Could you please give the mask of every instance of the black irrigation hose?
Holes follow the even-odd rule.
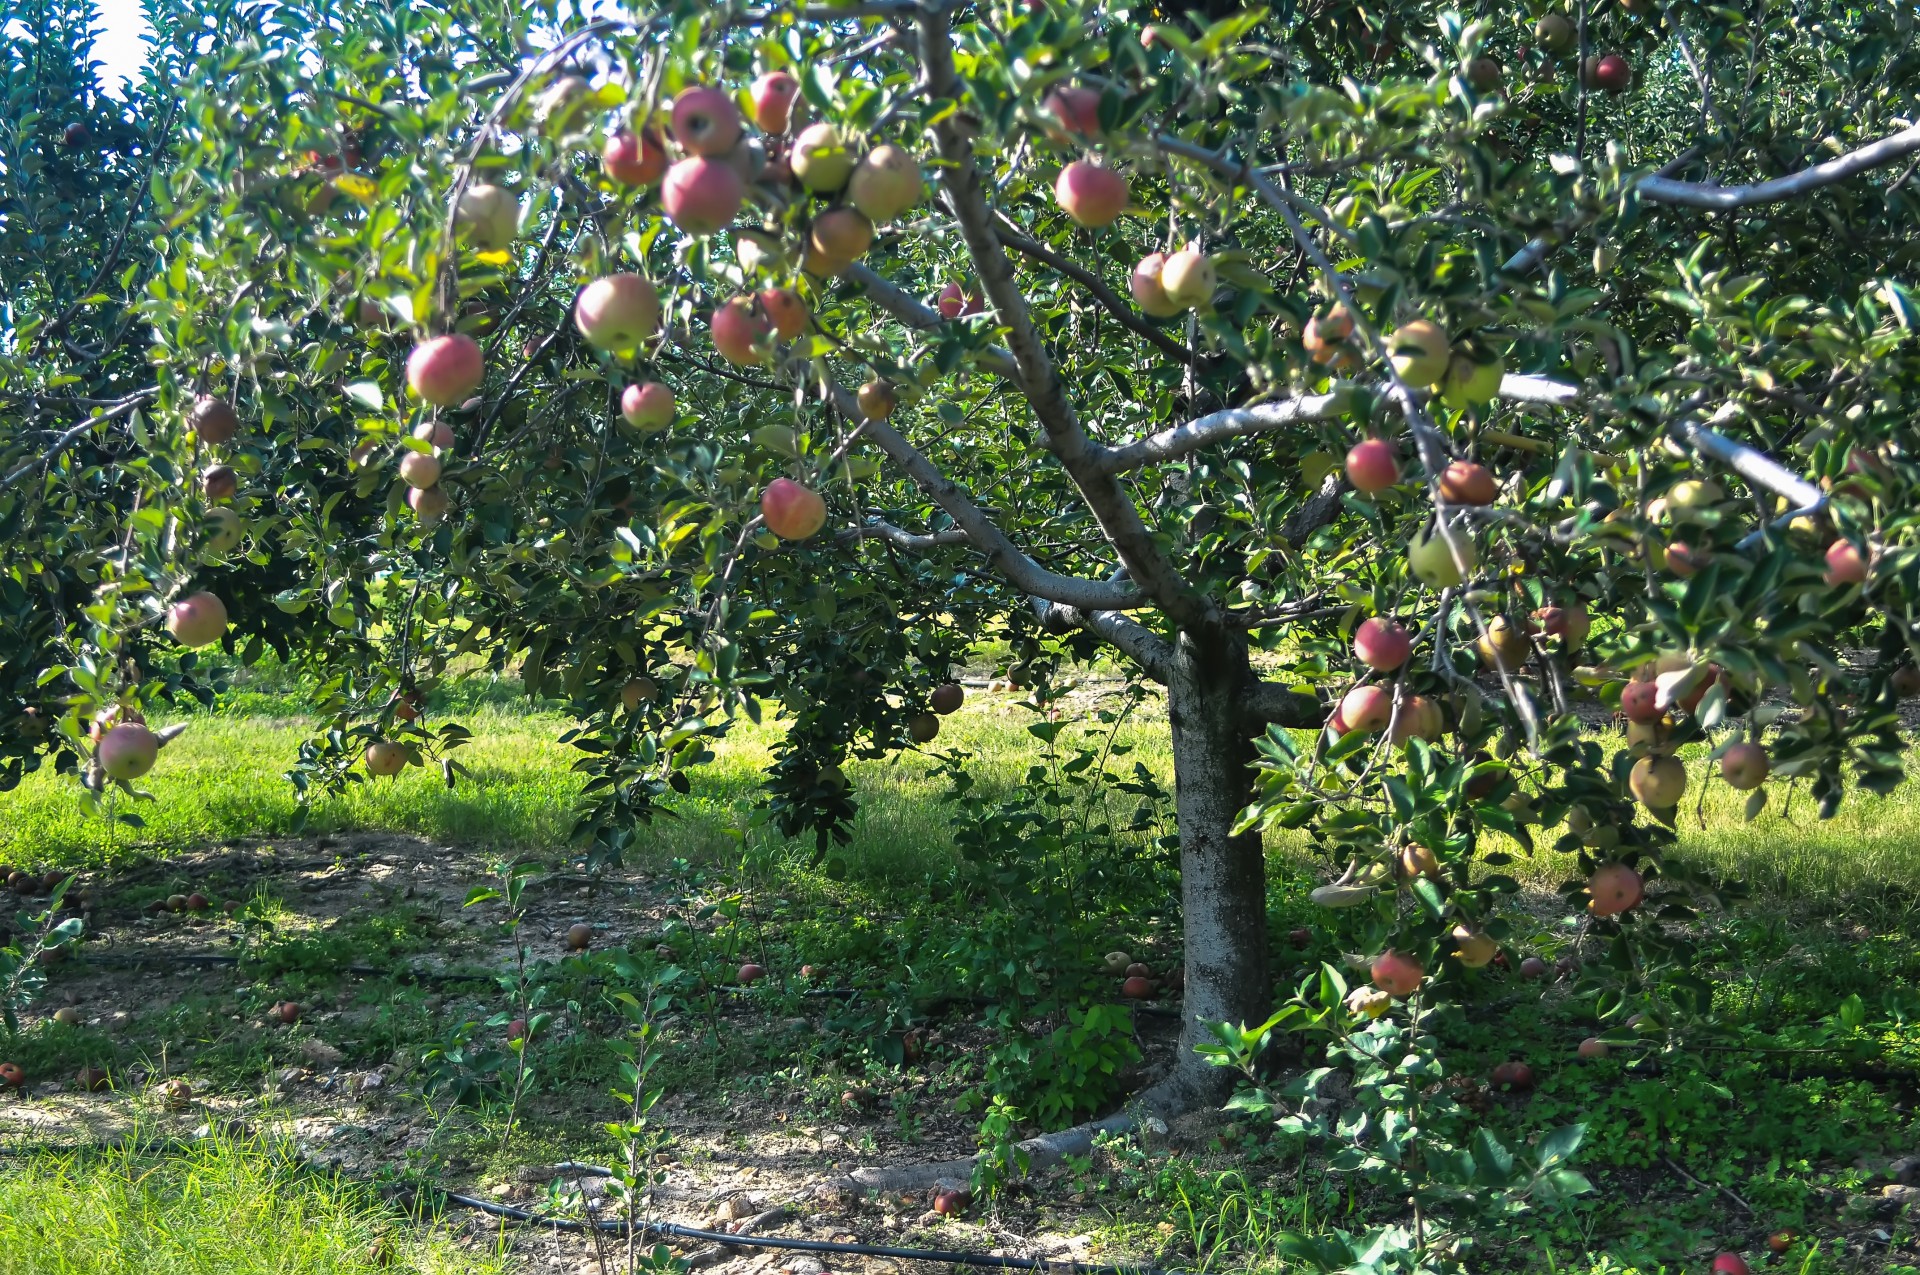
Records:
[[[1182,1275],[1157,1267],[1091,1264],[1065,1260],[1000,1256],[953,1250],[920,1249],[710,1231],[671,1223],[641,1222],[635,1229],[646,1238],[694,1240],[728,1246],[891,1258],[1011,1270],[1061,1272],[1065,1275]],[[579,1221],[541,1216],[528,1210],[469,1197],[434,1184],[420,1185],[406,1184],[389,1188],[388,1194],[417,1201],[423,1194],[500,1219],[572,1233],[599,1232],[626,1235],[630,1228],[624,1220]],[[77,1155],[119,1150],[138,1155],[189,1153],[197,1148],[193,1142],[168,1138],[138,1141],[110,1140],[89,1144],[40,1144],[32,1146],[0,1146],[0,1159],[48,1155]],[[611,1177],[612,1169],[567,1161],[556,1168],[580,1177]],[[347,1181],[357,1180],[337,1170],[327,1171],[307,1163],[303,1165],[321,1175]]]
[[[722,1245],[915,1260],[1000,1269],[1067,1272],[1071,1275],[1177,1275],[1156,1267],[1091,1264],[1045,1258],[1022,1258],[949,1250],[914,1249],[875,1245],[716,1232],[674,1224],[643,1222],[635,1228],[645,1237],[704,1241]],[[438,1187],[424,1188],[446,1201],[498,1218],[582,1234],[590,1230],[623,1235],[629,1232],[629,1223],[617,1220],[587,1222],[545,1218],[530,1211],[464,1196]],[[423,1189],[410,1188],[416,1196]]]

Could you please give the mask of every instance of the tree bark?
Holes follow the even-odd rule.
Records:
[[[1212,1039],[1205,1025],[1211,1022],[1256,1023],[1270,1014],[1265,864],[1259,834],[1229,835],[1236,816],[1252,797],[1254,743],[1247,730],[1243,698],[1253,679],[1243,636],[1226,630],[1207,633],[1182,633],[1175,645],[1167,687],[1172,734],[1182,878],[1186,984],[1180,1053],[1170,1078],[1206,1102],[1224,1099],[1235,1076],[1194,1053],[1194,1046]]]

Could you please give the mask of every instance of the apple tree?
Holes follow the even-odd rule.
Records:
[[[1005,633],[1027,677],[1103,648],[1164,692],[1173,732],[1186,965],[1182,1061],[1148,1099],[1168,1111],[1218,1091],[1226,1076],[1197,1053],[1214,1023],[1259,1023],[1271,1010],[1263,833],[1303,828],[1327,865],[1318,891],[1370,963],[1361,1020],[1475,991],[1506,936],[1513,854],[1553,855],[1590,961],[1579,977],[1606,1022],[1638,1014],[1648,1033],[1710,1007],[1684,970],[1684,919],[1729,889],[1676,854],[1676,826],[1704,791],[1676,750],[1699,743],[1751,813],[1803,791],[1819,810],[1901,778],[1896,696],[1913,689],[1914,525],[1916,60],[1909,12],[1826,5],[1286,6],[1180,16],[1151,6],[928,0],[782,5],[393,6],[284,4],[265,29],[225,16],[185,94],[143,301],[155,395],[123,501],[93,533],[96,593],[4,693],[61,675],[67,747],[95,715],[157,694],[119,655],[196,686],[193,645],[277,651],[321,678],[328,720],[294,770],[315,791],[430,762],[457,779],[461,727],[422,719],[420,694],[460,656],[512,668],[577,711],[586,852],[617,858],[735,720],[777,706],[790,723],[766,782],[778,825],[832,842],[855,810],[841,763],[934,741],[933,696],[978,634]],[[145,587],[112,587],[132,559]]]

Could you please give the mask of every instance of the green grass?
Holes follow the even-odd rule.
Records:
[[[284,774],[311,725],[285,713],[286,698],[269,688],[231,692],[221,712],[196,715],[143,784],[158,800],[148,803],[118,802],[144,820],[144,828],[115,827],[84,802],[72,778],[41,772],[0,798],[0,861],[33,867],[96,866],[138,855],[175,853],[237,839],[284,836],[294,830],[298,807]],[[555,740],[569,723],[559,712],[508,699],[506,682],[471,677],[443,694],[475,739],[457,754],[471,775],[450,790],[435,772],[413,769],[397,779],[356,784],[341,797],[319,797],[308,814],[309,833],[389,829],[466,847],[551,855],[566,849],[580,783],[569,767],[576,754]],[[1804,792],[1790,800],[1775,780],[1768,810],[1750,824],[1740,818],[1742,797],[1715,783],[1709,787],[1703,826],[1692,805],[1706,768],[1697,755],[1679,829],[1685,850],[1763,893],[1798,899],[1842,899],[1920,874],[1920,796],[1908,786],[1887,797],[1850,792],[1835,819],[1820,821]],[[846,858],[853,875],[881,883],[918,881],[950,860],[950,815],[928,757],[905,753],[848,767],[862,802]],[[698,863],[729,858],[748,819],[779,727],[742,721],[718,748],[718,760],[695,773],[693,790],[647,841],[658,863],[682,856]],[[973,752],[973,774],[987,793],[1015,787],[1038,756],[1038,743],[1024,730],[1031,717],[1013,695],[975,696],[964,711],[946,720],[936,746]],[[1171,752],[1163,715],[1130,720],[1120,736],[1163,783],[1171,787]],[[1516,865],[1520,876],[1545,886],[1564,876],[1565,860],[1545,851]],[[1274,838],[1271,853],[1303,850],[1303,840]]]
[[[0,1176],[0,1275],[358,1275],[362,1272],[502,1272],[506,1264],[492,1256],[461,1249],[443,1234],[404,1225],[406,1220],[381,1206],[370,1191],[310,1174],[261,1143],[207,1138],[185,1153],[152,1160],[119,1150],[92,1156],[39,1156],[12,1162]],[[376,1243],[391,1250],[392,1265],[382,1265]]]

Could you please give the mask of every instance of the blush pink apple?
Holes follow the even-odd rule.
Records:
[[[1056,89],[1045,98],[1044,109],[1052,116],[1056,126],[1049,130],[1059,139],[1064,140],[1069,137],[1092,140],[1100,135],[1099,109],[1101,96],[1097,90],[1083,87],[1064,87]]]
[[[96,746],[96,759],[102,770],[109,778],[124,782],[140,778],[150,771],[155,763],[160,745],[159,737],[142,724],[124,722],[106,731]]]
[[[574,307],[574,319],[580,334],[596,349],[614,351],[635,349],[656,335],[660,327],[661,310],[657,292],[650,282],[639,274],[619,273],[601,277],[587,284],[578,295]]]
[[[782,342],[793,341],[805,331],[809,316],[807,305],[796,290],[785,288],[766,288],[756,294],[756,299],[772,324],[774,332]]]
[[[610,178],[625,185],[637,187],[651,186],[660,181],[667,168],[667,154],[662,140],[650,130],[642,133],[621,130],[608,138],[602,153],[603,168]]]
[[[1390,949],[1375,959],[1370,969],[1372,985],[1391,995],[1402,998],[1410,996],[1418,990],[1424,978],[1424,971],[1420,963],[1410,956]]]
[[[1356,630],[1353,645],[1356,656],[1369,667],[1380,672],[1390,672],[1404,664],[1411,653],[1412,639],[1407,630],[1396,621],[1388,617],[1375,616],[1361,623]]]
[[[1130,292],[1136,303],[1143,312],[1152,317],[1163,318],[1182,313],[1185,307],[1170,298],[1163,287],[1162,275],[1168,255],[1156,251],[1142,259],[1135,267],[1130,278]]]
[[[1842,537],[1832,542],[1825,554],[1827,583],[1832,586],[1863,584],[1868,574],[1867,562],[1855,545]]]
[[[1354,687],[1342,697],[1339,707],[1339,716],[1350,730],[1377,733],[1387,728],[1392,715],[1392,695],[1382,686],[1368,684]]]
[[[458,405],[472,395],[482,382],[484,375],[483,355],[479,345],[470,337],[460,332],[429,339],[416,346],[409,356],[406,367],[408,385],[417,397],[430,404],[445,407]]]
[[[1386,489],[1399,482],[1400,468],[1398,453],[1392,444],[1384,439],[1368,438],[1355,445],[1348,453],[1345,465],[1347,477],[1357,491],[1372,494]]]
[[[762,75],[755,80],[750,90],[755,124],[761,131],[771,135],[784,134],[790,126],[793,104],[800,91],[800,83],[794,76],[784,71],[773,71]]]
[[[778,478],[763,491],[761,502],[762,515],[766,526],[782,539],[796,541],[807,539],[820,530],[826,519],[826,509],[823,499],[809,488],[785,478]]]
[[[715,346],[728,361],[740,365],[766,364],[771,358],[770,341],[773,329],[771,322],[755,308],[751,299],[737,296],[716,309],[711,319],[711,334]]]
[[[1643,894],[1643,879],[1637,871],[1624,864],[1612,863],[1603,865],[1594,871],[1588,882],[1589,908],[1593,915],[1601,917],[1617,916],[1629,910],[1640,902]]]
[[[650,432],[664,428],[675,419],[675,400],[672,390],[663,383],[650,381],[628,385],[622,393],[621,412],[624,419],[635,428]]]
[[[685,153],[695,156],[721,156],[732,150],[741,137],[741,116],[732,96],[722,89],[701,86],[687,89],[675,99],[671,113],[671,132]]]
[[[422,527],[431,528],[436,526],[443,520],[451,501],[442,487],[436,486],[409,490],[408,503]]]
[[[1055,201],[1075,221],[1083,227],[1096,228],[1107,226],[1117,219],[1129,202],[1130,191],[1127,179],[1115,170],[1083,159],[1072,162],[1062,169],[1055,183]]]
[[[167,629],[177,642],[190,647],[206,646],[220,640],[228,626],[228,612],[222,600],[211,592],[199,591],[179,600],[168,610]]]
[[[695,156],[677,162],[668,169],[662,186],[661,201],[666,215],[680,228],[696,236],[710,235],[731,223],[740,210],[745,197],[745,183],[738,169],[726,160]]]
[[[441,472],[441,462],[430,453],[408,450],[402,455],[398,467],[399,476],[406,485],[416,490],[436,486]]]

